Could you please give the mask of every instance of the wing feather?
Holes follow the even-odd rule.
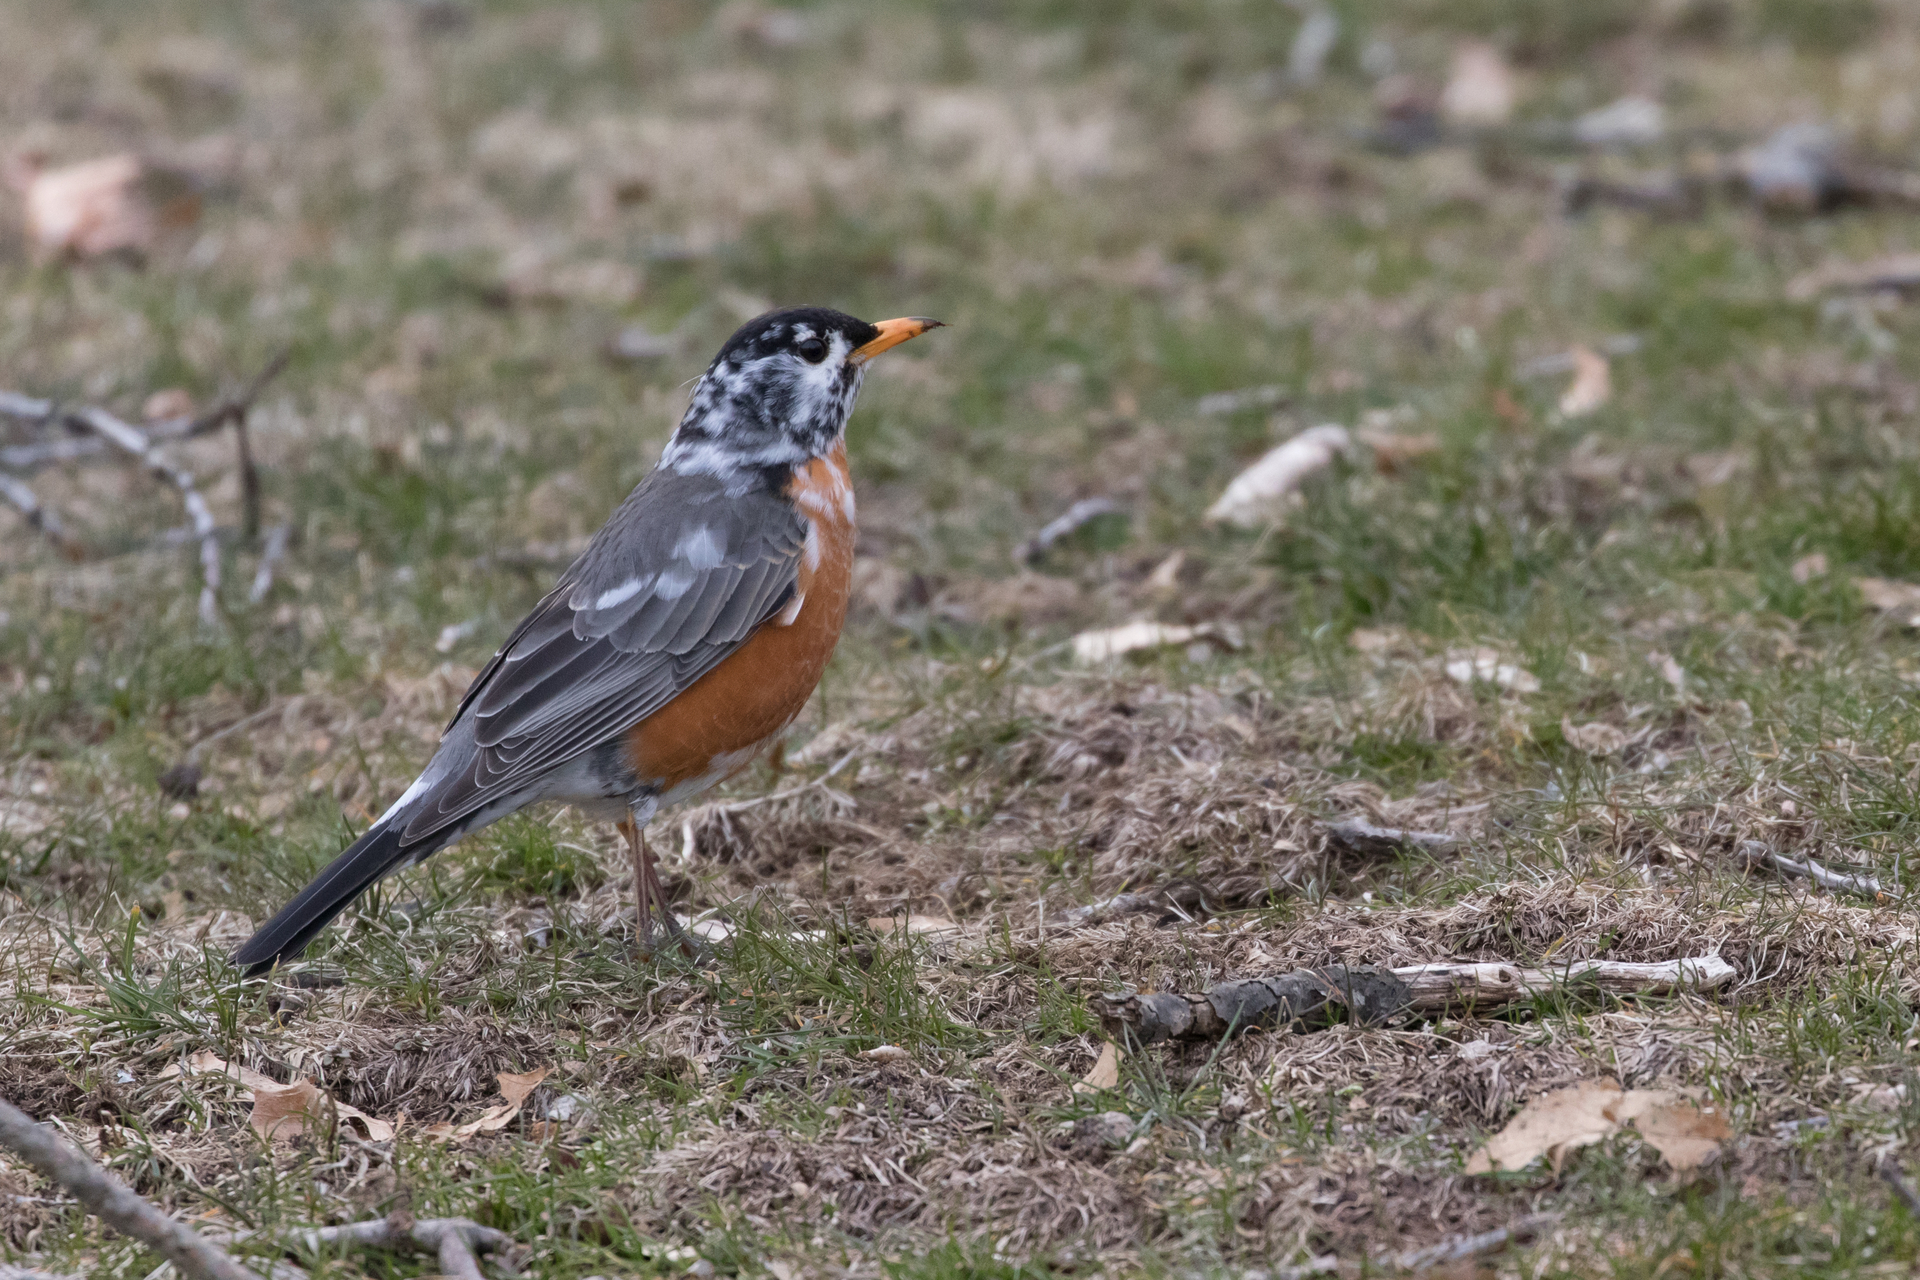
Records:
[[[470,719],[476,751],[470,765],[442,778],[406,826],[410,842],[534,786],[549,769],[620,736],[713,668],[783,607],[795,589],[807,525],[791,503],[769,490],[729,496],[715,479],[656,471],[638,487],[583,554],[487,664],[467,692],[448,730]]]

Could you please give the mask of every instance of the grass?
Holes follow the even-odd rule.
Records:
[[[559,1279],[686,1272],[903,1277],[1238,1274],[1332,1253],[1354,1262],[1551,1209],[1554,1229],[1487,1263],[1503,1275],[1872,1275],[1912,1269],[1920,1235],[1874,1170],[1915,1143],[1911,885],[1920,639],[1856,580],[1920,580],[1917,316],[1897,295],[1794,300],[1786,286],[1808,268],[1910,249],[1911,216],[1897,207],[1766,215],[1729,189],[1685,217],[1558,206],[1559,174],[1697,164],[1799,118],[1832,119],[1875,164],[1906,165],[1920,126],[1909,82],[1920,13],[1903,0],[1349,4],[1319,81],[1286,78],[1300,11],[1258,0],[699,7],[668,0],[333,9],[177,0],[138,8],[0,5],[0,121],[59,163],[128,148],[189,171],[203,207],[136,264],[36,262],[15,212],[0,215],[0,386],[137,410],[151,391],[178,386],[203,403],[287,348],[292,359],[252,419],[267,510],[292,547],[264,601],[247,599],[260,546],[226,536],[220,627],[199,628],[176,495],[112,465],[32,477],[90,550],[73,564],[11,524],[0,566],[0,1094],[54,1121],[170,1211],[262,1226],[463,1212],[515,1235],[527,1270]],[[571,813],[516,817],[369,893],[288,977],[242,984],[221,958],[410,782],[469,677],[652,462],[709,353],[760,305],[806,301],[950,324],[877,365],[848,433],[861,501],[861,595],[785,775],[757,768],[720,798],[753,799],[850,764],[828,783],[734,815],[671,814],[654,829],[681,905],[729,934],[701,961],[634,958],[624,848]],[[1489,1017],[1132,1053],[1115,1089],[1075,1094],[1102,1038],[1087,997],[1122,985],[1171,991],[1311,964],[1687,956],[1717,948],[1741,973],[1719,996],[1595,1002],[1570,991]],[[1738,1137],[1706,1171],[1673,1176],[1631,1135],[1500,1180],[1457,1176],[1466,1155],[1540,1091],[1604,1073],[1727,1105]],[[1202,514],[1230,477],[1285,435],[1324,421],[1432,435],[1436,450],[1389,471],[1342,461],[1259,534],[1209,527]],[[1390,74],[1431,98],[1466,38],[1499,44],[1521,74],[1517,129],[1406,155],[1369,144]],[[204,1049],[410,1125],[394,1143],[260,1144],[232,1085],[165,1069]],[[101,1276],[145,1276],[156,1263],[0,1162],[0,1256]],[[1130,618],[1235,624],[1244,648],[1076,668],[1060,642]],[[1583,111],[1651,91],[1668,106],[1673,142],[1635,154],[1580,154],[1549,135]],[[1742,871],[1729,854],[1746,839],[1878,876],[1891,900],[1833,899]],[[1324,823],[1353,815],[1461,834],[1456,853],[1368,861],[1327,855]],[[1536,359],[1624,336],[1606,406],[1572,419]],[[510,1131],[456,1146],[421,1132],[489,1106],[500,1071],[554,1070]],[[241,511],[229,439],[178,447],[228,529]],[[1124,506],[1016,572],[1011,550],[1080,497]],[[1538,687],[1448,677],[1450,652],[1484,646]],[[424,1275],[424,1259],[309,1259],[326,1275]],[[1171,907],[1103,921],[1071,914],[1126,891]],[[673,337],[657,359],[606,354],[624,326]],[[1202,414],[1201,396],[1276,387],[1274,406]],[[198,743],[203,785],[184,799],[160,781]],[[1129,1122],[1125,1144],[1084,1138],[1107,1111]],[[958,932],[893,931],[911,916],[950,918]]]

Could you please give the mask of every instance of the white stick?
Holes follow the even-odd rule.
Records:
[[[267,531],[264,548],[249,593],[249,603],[256,605],[264,601],[272,588],[275,570],[279,562],[286,555],[291,535],[291,525],[275,525]]]
[[[1357,818],[1330,825],[1327,829],[1330,840],[1354,852],[1373,855],[1390,854],[1407,845],[1434,853],[1452,852],[1459,844],[1459,839],[1450,833],[1378,827]]]
[[[102,409],[86,407],[74,411],[73,417],[119,448],[139,459],[155,476],[173,485],[179,492],[200,544],[200,558],[203,578],[199,601],[199,615],[203,624],[210,627],[219,625],[217,595],[221,580],[220,553],[214,519],[191,474],[184,469],[173,466],[143,432]]]
[[[1726,985],[1737,974],[1734,966],[1715,954],[1666,962],[1644,963],[1609,961],[1581,961],[1536,970],[1502,963],[1432,964],[1393,969],[1393,975],[1406,984],[1412,995],[1411,1009],[1421,1012],[1501,1005],[1529,996],[1546,994],[1577,984],[1623,995],[1661,995],[1686,986],[1704,990]]]
[[[0,496],[19,510],[30,526],[38,530],[65,550],[72,545],[61,523],[51,510],[43,505],[29,485],[13,476],[0,474]]]
[[[1749,866],[1769,865],[1785,876],[1809,879],[1831,892],[1842,892],[1877,899],[1887,896],[1888,892],[1877,878],[1861,874],[1847,874],[1836,872],[1811,859],[1800,861],[1775,853],[1756,841],[1742,841],[1738,847],[1738,853]]]

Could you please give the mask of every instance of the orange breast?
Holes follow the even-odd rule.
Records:
[[[628,731],[629,761],[640,779],[667,791],[717,772],[713,783],[742,769],[798,716],[813,692],[841,634],[847,608],[855,539],[854,506],[844,444],[796,471],[787,493],[812,524],[799,569],[797,602],[761,628],[734,653],[660,710]]]

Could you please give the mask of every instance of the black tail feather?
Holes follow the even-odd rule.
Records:
[[[379,823],[362,835],[234,953],[231,961],[251,975],[265,971],[277,963],[297,957],[323,928],[378,879],[421,854],[417,846],[404,849],[399,829],[404,823]]]

